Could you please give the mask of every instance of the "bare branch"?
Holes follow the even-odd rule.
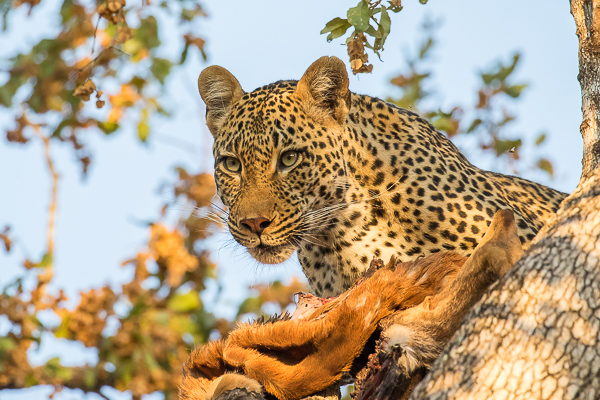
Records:
[[[98,18],[97,22],[95,26],[92,43],[91,50],[91,55],[93,56],[94,53],[95,43],[97,35],[98,28],[100,21],[103,18],[100,16],[98,16]]]
[[[57,198],[59,174],[56,172],[53,161],[51,157],[50,146],[50,137],[44,136],[40,131],[39,126],[34,126],[34,133],[42,140],[44,147],[44,154],[49,172],[51,176],[51,186],[50,203],[48,211],[47,244],[47,248],[46,253],[49,259],[44,272],[38,276],[38,287],[42,287],[52,280],[53,272],[53,263],[55,224],[57,205]]]

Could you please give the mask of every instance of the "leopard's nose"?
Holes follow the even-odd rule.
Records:
[[[260,236],[264,230],[273,222],[265,218],[260,217],[258,218],[244,219],[240,221],[240,224]]]

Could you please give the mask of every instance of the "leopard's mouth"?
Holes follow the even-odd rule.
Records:
[[[262,243],[257,246],[252,248],[247,248],[248,253],[254,258],[258,261],[265,264],[277,264],[281,263],[285,261],[292,255],[296,248],[290,244],[286,243],[279,245],[270,246]]]

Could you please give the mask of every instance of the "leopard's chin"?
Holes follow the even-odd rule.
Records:
[[[255,259],[260,262],[264,264],[277,264],[281,263],[285,261],[292,255],[296,248],[288,244],[284,244],[275,246],[269,246],[261,244],[253,248],[247,248],[248,253]]]

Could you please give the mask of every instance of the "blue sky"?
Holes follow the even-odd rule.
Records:
[[[86,180],[82,182],[79,169],[68,146],[53,146],[53,156],[61,175],[57,222],[54,288],[64,288],[71,297],[83,290],[109,283],[117,284],[129,279],[129,272],[119,266],[144,244],[148,233],[143,222],[157,219],[160,205],[172,197],[159,184],[174,181],[173,167],[180,165],[192,172],[212,169],[211,136],[203,122],[204,110],[196,89],[196,79],[202,68],[210,64],[222,65],[235,75],[246,91],[280,79],[299,79],[310,64],[322,55],[336,55],[347,63],[347,55],[341,40],[328,43],[319,32],[330,19],[343,15],[356,1],[320,1],[286,2],[273,0],[256,2],[213,0],[202,3],[210,17],[198,23],[198,35],[207,39],[209,62],[205,64],[197,58],[183,69],[175,70],[170,78],[168,92],[162,100],[176,113],[174,119],[153,124],[149,145],[140,145],[133,127],[126,127],[108,139],[92,134],[84,140],[93,152],[93,164]],[[441,105],[473,103],[478,71],[500,59],[507,61],[516,50],[524,55],[515,77],[531,85],[517,107],[519,119],[515,129],[531,143],[541,131],[549,135],[542,151],[554,162],[556,174],[554,181],[535,171],[525,171],[524,176],[567,192],[575,189],[581,170],[582,141],[579,133],[581,99],[577,75],[577,40],[568,1],[509,1],[497,2],[434,0],[423,6],[416,0],[405,0],[403,12],[392,16],[392,30],[380,62],[373,56],[374,71],[371,75],[350,76],[351,91],[382,97],[396,93],[388,81],[404,66],[405,50],[414,48],[420,25],[426,15],[443,21],[434,58],[434,82],[439,95],[435,100]],[[9,256],[0,250],[0,287],[16,275],[24,256],[39,260],[43,252],[50,181],[43,160],[41,146],[33,140],[28,146],[10,145],[0,133],[0,228],[9,223],[18,241]],[[219,265],[224,293],[221,303],[211,305],[217,313],[231,318],[236,305],[245,297],[247,285],[279,279],[288,280],[301,272],[296,260],[291,260],[280,266],[259,266],[239,247],[219,249],[226,236],[218,235],[211,241],[212,259]],[[24,49],[42,36],[51,35],[52,25],[42,17],[57,5],[57,0],[46,0],[28,18],[22,9],[12,25],[14,29],[0,37],[3,55]],[[45,339],[41,352],[31,354],[39,362],[57,355],[70,364],[95,361],[95,354],[81,346]],[[2,400],[44,399],[51,391],[48,387],[1,393]],[[504,172],[493,158],[470,153],[470,160],[479,166]],[[81,399],[80,393],[66,391],[55,399]],[[131,396],[108,390],[105,395],[112,399],[127,399]],[[11,127],[6,114],[0,112],[0,130]],[[162,40],[168,44],[171,39],[166,31]]]

